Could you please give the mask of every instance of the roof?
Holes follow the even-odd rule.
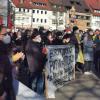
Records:
[[[20,3],[20,0],[12,0],[15,6],[19,8],[23,8],[32,9],[46,9],[46,10],[50,9],[48,2],[48,0],[23,0],[23,3]],[[41,6],[40,6],[41,4],[45,4]],[[40,5],[38,5],[39,3]]]
[[[72,7],[73,3],[73,1],[76,1],[74,3],[76,11],[80,13],[88,13],[89,12],[89,8],[84,1],[85,0],[75,0],[77,1],[74,0],[22,0],[23,2],[24,3],[20,3],[21,0],[12,0],[16,7],[20,8],[24,8],[37,9],[43,9],[50,10],[54,10],[53,6],[51,5],[58,5],[59,6],[60,4],[61,7],[57,9],[60,11],[64,11],[64,7],[66,7],[70,9]],[[45,5],[44,6],[38,5],[36,5],[41,3]]]
[[[100,0],[85,0],[86,3],[91,9],[96,10],[100,10]]]
[[[87,4],[91,11],[94,16],[100,16],[100,13],[96,12],[95,11],[95,10],[99,10],[100,12],[100,0],[85,0],[86,4]]]
[[[89,8],[86,4],[84,0],[75,0],[77,1],[73,0],[49,0],[49,1],[51,4],[62,5],[68,8],[69,8],[73,7],[71,6],[74,5],[77,12],[81,13],[85,13],[89,12]]]

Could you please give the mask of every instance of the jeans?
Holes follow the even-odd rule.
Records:
[[[31,85],[30,83],[32,90],[33,90],[39,94],[42,95],[44,94],[44,75],[42,73],[42,72],[38,74],[33,78],[31,76]]]

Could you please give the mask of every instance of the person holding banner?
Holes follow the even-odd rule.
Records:
[[[69,44],[70,42],[70,40],[72,33],[70,28],[67,28],[64,33],[63,40],[62,39],[63,43],[64,44]]]
[[[28,41],[28,42],[26,46],[26,56],[28,64],[29,72],[30,73],[29,80],[29,87],[35,91],[36,92],[42,95],[43,95],[44,91],[44,84],[43,69],[44,69],[43,60],[44,60],[43,57],[42,49],[43,49],[41,41],[41,36],[38,31],[38,29],[34,29],[33,33],[31,37]]]

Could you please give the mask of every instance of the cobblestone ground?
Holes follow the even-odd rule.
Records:
[[[52,99],[55,100],[100,100],[100,79],[95,76],[94,74],[89,75],[79,74],[81,73],[76,73],[76,80],[71,81],[67,83],[64,87],[61,88],[56,91],[56,99]]]
[[[56,98],[54,99],[47,99],[50,100],[100,100],[100,79],[95,75],[94,74],[86,75],[80,73],[76,73],[76,79],[69,82],[64,86],[56,91]],[[36,95],[35,95],[34,91],[33,93],[30,92],[33,92],[26,87],[20,83],[19,88],[20,88],[19,93],[19,95],[17,95],[17,100],[45,100],[45,98],[40,97]]]

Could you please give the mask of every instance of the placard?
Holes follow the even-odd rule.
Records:
[[[59,87],[65,86],[63,85],[67,83],[65,82],[71,81],[69,80],[75,79],[75,47],[72,45],[52,45],[47,47],[48,49],[48,53],[47,57],[48,59],[46,67],[47,75],[47,80],[46,84],[47,83],[46,87],[48,88],[47,91],[48,93],[49,91],[49,86],[50,88],[49,84],[50,82],[54,84],[53,85],[57,88],[61,88]]]

